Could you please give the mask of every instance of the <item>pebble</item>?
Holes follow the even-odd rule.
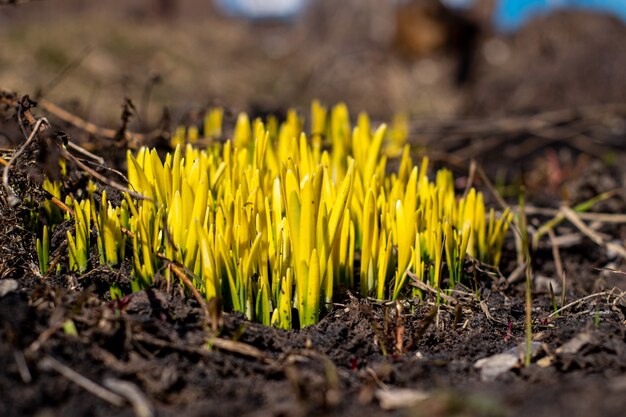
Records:
[[[12,279],[6,279],[0,281],[0,298],[1,298],[12,292],[16,291],[18,288],[18,284],[16,280]]]

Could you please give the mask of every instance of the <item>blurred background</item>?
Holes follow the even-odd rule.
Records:
[[[437,118],[520,114],[576,106],[623,101],[626,96],[626,0],[213,0],[109,0],[101,2],[74,0],[19,1],[17,6],[0,5],[0,88],[45,98],[86,119],[105,125],[118,124],[124,99],[129,97],[136,109],[135,129],[155,125],[167,107],[175,124],[209,106],[220,105],[234,112],[245,110],[258,114],[283,111],[290,106],[306,110],[314,97],[330,105],[345,100],[353,111],[366,110],[379,120],[401,112],[416,118]]]

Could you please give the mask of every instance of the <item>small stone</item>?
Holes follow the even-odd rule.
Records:
[[[389,389],[385,390],[381,389],[375,392],[375,396],[378,400],[382,409],[387,410],[391,410],[410,407],[414,406],[430,397],[430,394],[422,391],[411,389]]]
[[[16,280],[12,279],[6,279],[0,281],[0,298],[1,298],[12,292],[16,291],[18,288],[18,284]]]
[[[519,362],[519,355],[510,351],[504,353],[493,355],[489,357],[480,359],[473,366],[481,371],[481,380],[487,382],[495,380],[500,375],[517,366]]]
[[[518,366],[525,355],[525,343],[522,343],[502,353],[490,356],[490,357],[479,359],[474,365],[474,367],[481,370],[481,380],[487,382],[495,380],[500,375]],[[531,357],[534,357],[538,355],[541,349],[541,343],[537,342],[532,342],[531,347]]]
[[[535,279],[535,291],[545,293],[549,293],[551,285],[552,290],[555,295],[561,292],[561,281],[555,278],[542,275],[537,275]]]
[[[578,352],[582,347],[592,342],[593,338],[592,334],[587,332],[580,333],[560,347],[556,349],[556,354],[574,354]]]
[[[554,358],[549,356],[547,356],[537,361],[537,365],[542,368],[546,368],[551,366],[554,362]]]

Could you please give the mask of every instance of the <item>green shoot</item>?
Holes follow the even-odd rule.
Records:
[[[42,239],[37,238],[36,245],[40,273],[43,277],[48,273],[49,259],[49,249],[50,241],[48,229],[48,225],[44,225],[43,228]]]

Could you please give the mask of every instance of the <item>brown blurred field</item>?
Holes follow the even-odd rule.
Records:
[[[626,63],[626,53],[621,46],[626,39],[626,26],[612,17],[572,12],[560,13],[537,20],[517,34],[505,36],[493,32],[486,20],[467,11],[462,17],[423,10],[430,1],[414,2],[420,7],[396,10],[390,0],[313,1],[306,13],[293,22],[250,22],[221,16],[210,1],[178,0],[175,11],[162,15],[155,0],[94,2],[45,0],[0,8],[0,84],[6,89],[33,95],[39,94],[90,120],[109,125],[118,119],[125,96],[131,99],[144,119],[134,121],[144,126],[156,123],[165,106],[171,110],[176,121],[189,112],[217,104],[235,112],[246,110],[256,113],[279,112],[293,106],[305,111],[313,98],[331,104],[345,100],[353,111],[367,110],[376,118],[386,118],[400,111],[419,118],[444,118],[467,114],[485,115],[533,111],[618,101],[626,94],[626,80],[621,69]],[[469,77],[462,86],[455,82],[458,61],[470,57]],[[467,16],[476,27],[465,28]]]
[[[442,56],[421,63],[393,52],[393,10],[389,2],[345,1],[344,9],[333,7],[332,2],[321,2],[294,24],[275,22],[252,23],[220,16],[213,8],[211,2],[180,1],[176,15],[165,18],[156,13],[154,1],[114,1],[104,3],[75,1],[44,1],[0,8],[0,35],[4,41],[0,53],[0,79],[4,88],[32,95],[40,91],[48,98],[91,120],[109,124],[118,119],[124,97],[130,97],[143,115],[149,102],[148,116],[151,122],[159,117],[165,105],[178,115],[208,105],[220,104],[234,110],[275,110],[293,106],[306,109],[312,99],[318,98],[328,103],[346,101],[354,111],[367,110],[376,117],[385,117],[402,110],[412,114],[445,116],[455,113],[459,105],[459,92],[453,88],[451,58]]]

